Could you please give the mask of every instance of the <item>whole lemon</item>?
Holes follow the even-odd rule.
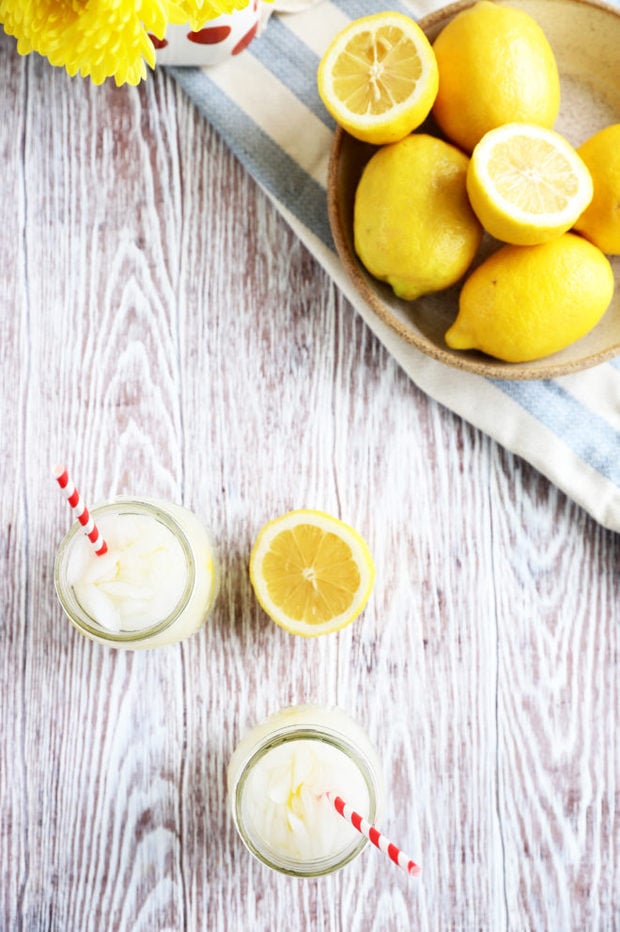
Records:
[[[576,234],[566,233],[546,243],[532,246],[504,246],[483,262],[466,280],[460,294],[458,317],[445,335],[446,343],[453,349],[478,349],[490,355],[509,362],[521,362],[541,358],[566,347],[589,332],[604,314],[613,296],[614,278],[610,262],[600,249]]]
[[[613,124],[598,132],[580,146],[577,151],[588,168],[592,177],[594,189],[593,199],[590,204],[577,220],[574,228],[603,251],[611,255],[620,255],[620,124]]]
[[[445,26],[434,41],[433,46],[439,69],[439,87],[432,113],[446,136],[469,153],[486,132],[507,122],[531,122],[551,129],[558,115],[560,100],[560,80],[555,56],[540,26],[529,14],[506,5],[482,0],[460,12]]]
[[[466,191],[467,157],[457,148],[441,140],[425,134],[413,134],[398,142],[379,148],[366,165],[356,191],[353,222],[355,250],[366,269],[377,278],[389,283],[398,297],[411,301],[424,294],[444,289],[456,283],[467,271],[481,243],[482,227],[471,208]]]

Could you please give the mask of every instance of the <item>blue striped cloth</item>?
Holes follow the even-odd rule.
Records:
[[[605,526],[620,532],[620,358],[572,375],[552,380],[524,381],[491,380],[448,367],[421,354],[375,317],[351,286],[336,255],[328,223],[326,200],[327,165],[334,125],[319,99],[316,86],[317,64],[329,41],[349,20],[385,9],[397,9],[419,18],[440,5],[434,1],[326,0],[302,12],[272,15],[261,35],[238,58],[212,69],[170,67],[171,73],[266,193],[412,380],[425,392],[528,461]]]

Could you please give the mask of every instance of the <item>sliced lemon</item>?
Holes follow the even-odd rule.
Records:
[[[485,229],[493,236],[507,243],[518,245],[535,245],[551,240],[569,230],[594,196],[592,178],[584,162],[566,139],[555,131],[531,124],[509,123],[488,132],[474,148],[468,169],[467,190],[473,208]]]
[[[365,607],[374,583],[375,567],[367,544],[358,532],[338,519],[319,511],[302,509],[292,511],[267,523],[259,532],[250,556],[250,578],[259,603],[273,621],[291,633],[309,637],[338,631],[353,621]]]
[[[317,76],[319,93],[327,109],[339,125],[357,139],[378,145],[395,142],[405,137],[422,123],[430,112],[438,90],[438,67],[433,50],[427,38],[415,21],[406,15],[394,12],[384,12],[354,20],[335,37],[321,59]]]

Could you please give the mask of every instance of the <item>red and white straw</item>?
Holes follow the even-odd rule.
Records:
[[[337,812],[374,845],[385,854],[399,867],[410,876],[415,876],[421,873],[420,867],[359,814],[354,810],[340,797],[328,792],[327,796]]]
[[[96,555],[101,556],[107,552],[107,545],[82,499],[66,468],[58,465],[54,470],[54,476],[63,494],[67,500],[74,514],[92,545]]]

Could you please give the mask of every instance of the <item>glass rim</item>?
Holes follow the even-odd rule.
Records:
[[[280,856],[265,844],[262,848],[248,829],[243,817],[243,794],[251,770],[269,751],[293,741],[316,740],[335,748],[343,753],[355,764],[362,775],[367,787],[369,799],[369,811],[367,818],[371,823],[375,820],[378,806],[379,787],[374,770],[364,751],[339,732],[326,726],[307,724],[291,724],[278,728],[258,742],[244,762],[232,789],[233,819],[238,832],[246,848],[261,862],[268,867],[281,873],[299,877],[316,877],[337,871],[358,856],[368,843],[367,838],[360,833],[348,845],[331,855],[301,861],[292,857]]]
[[[184,588],[173,610],[160,621],[146,628],[130,631],[113,632],[101,626],[87,611],[77,598],[72,587],[61,573],[68,564],[67,558],[74,540],[84,529],[75,521],[58,546],[54,564],[54,582],[57,595],[65,613],[73,625],[81,632],[93,638],[116,644],[138,643],[149,639],[165,631],[173,625],[188,605],[195,587],[196,573],[196,564],[191,545],[187,535],[177,520],[166,509],[165,505],[150,499],[121,496],[96,505],[89,511],[93,517],[102,517],[108,513],[150,516],[162,524],[173,534],[181,547],[186,561],[187,576]]]

